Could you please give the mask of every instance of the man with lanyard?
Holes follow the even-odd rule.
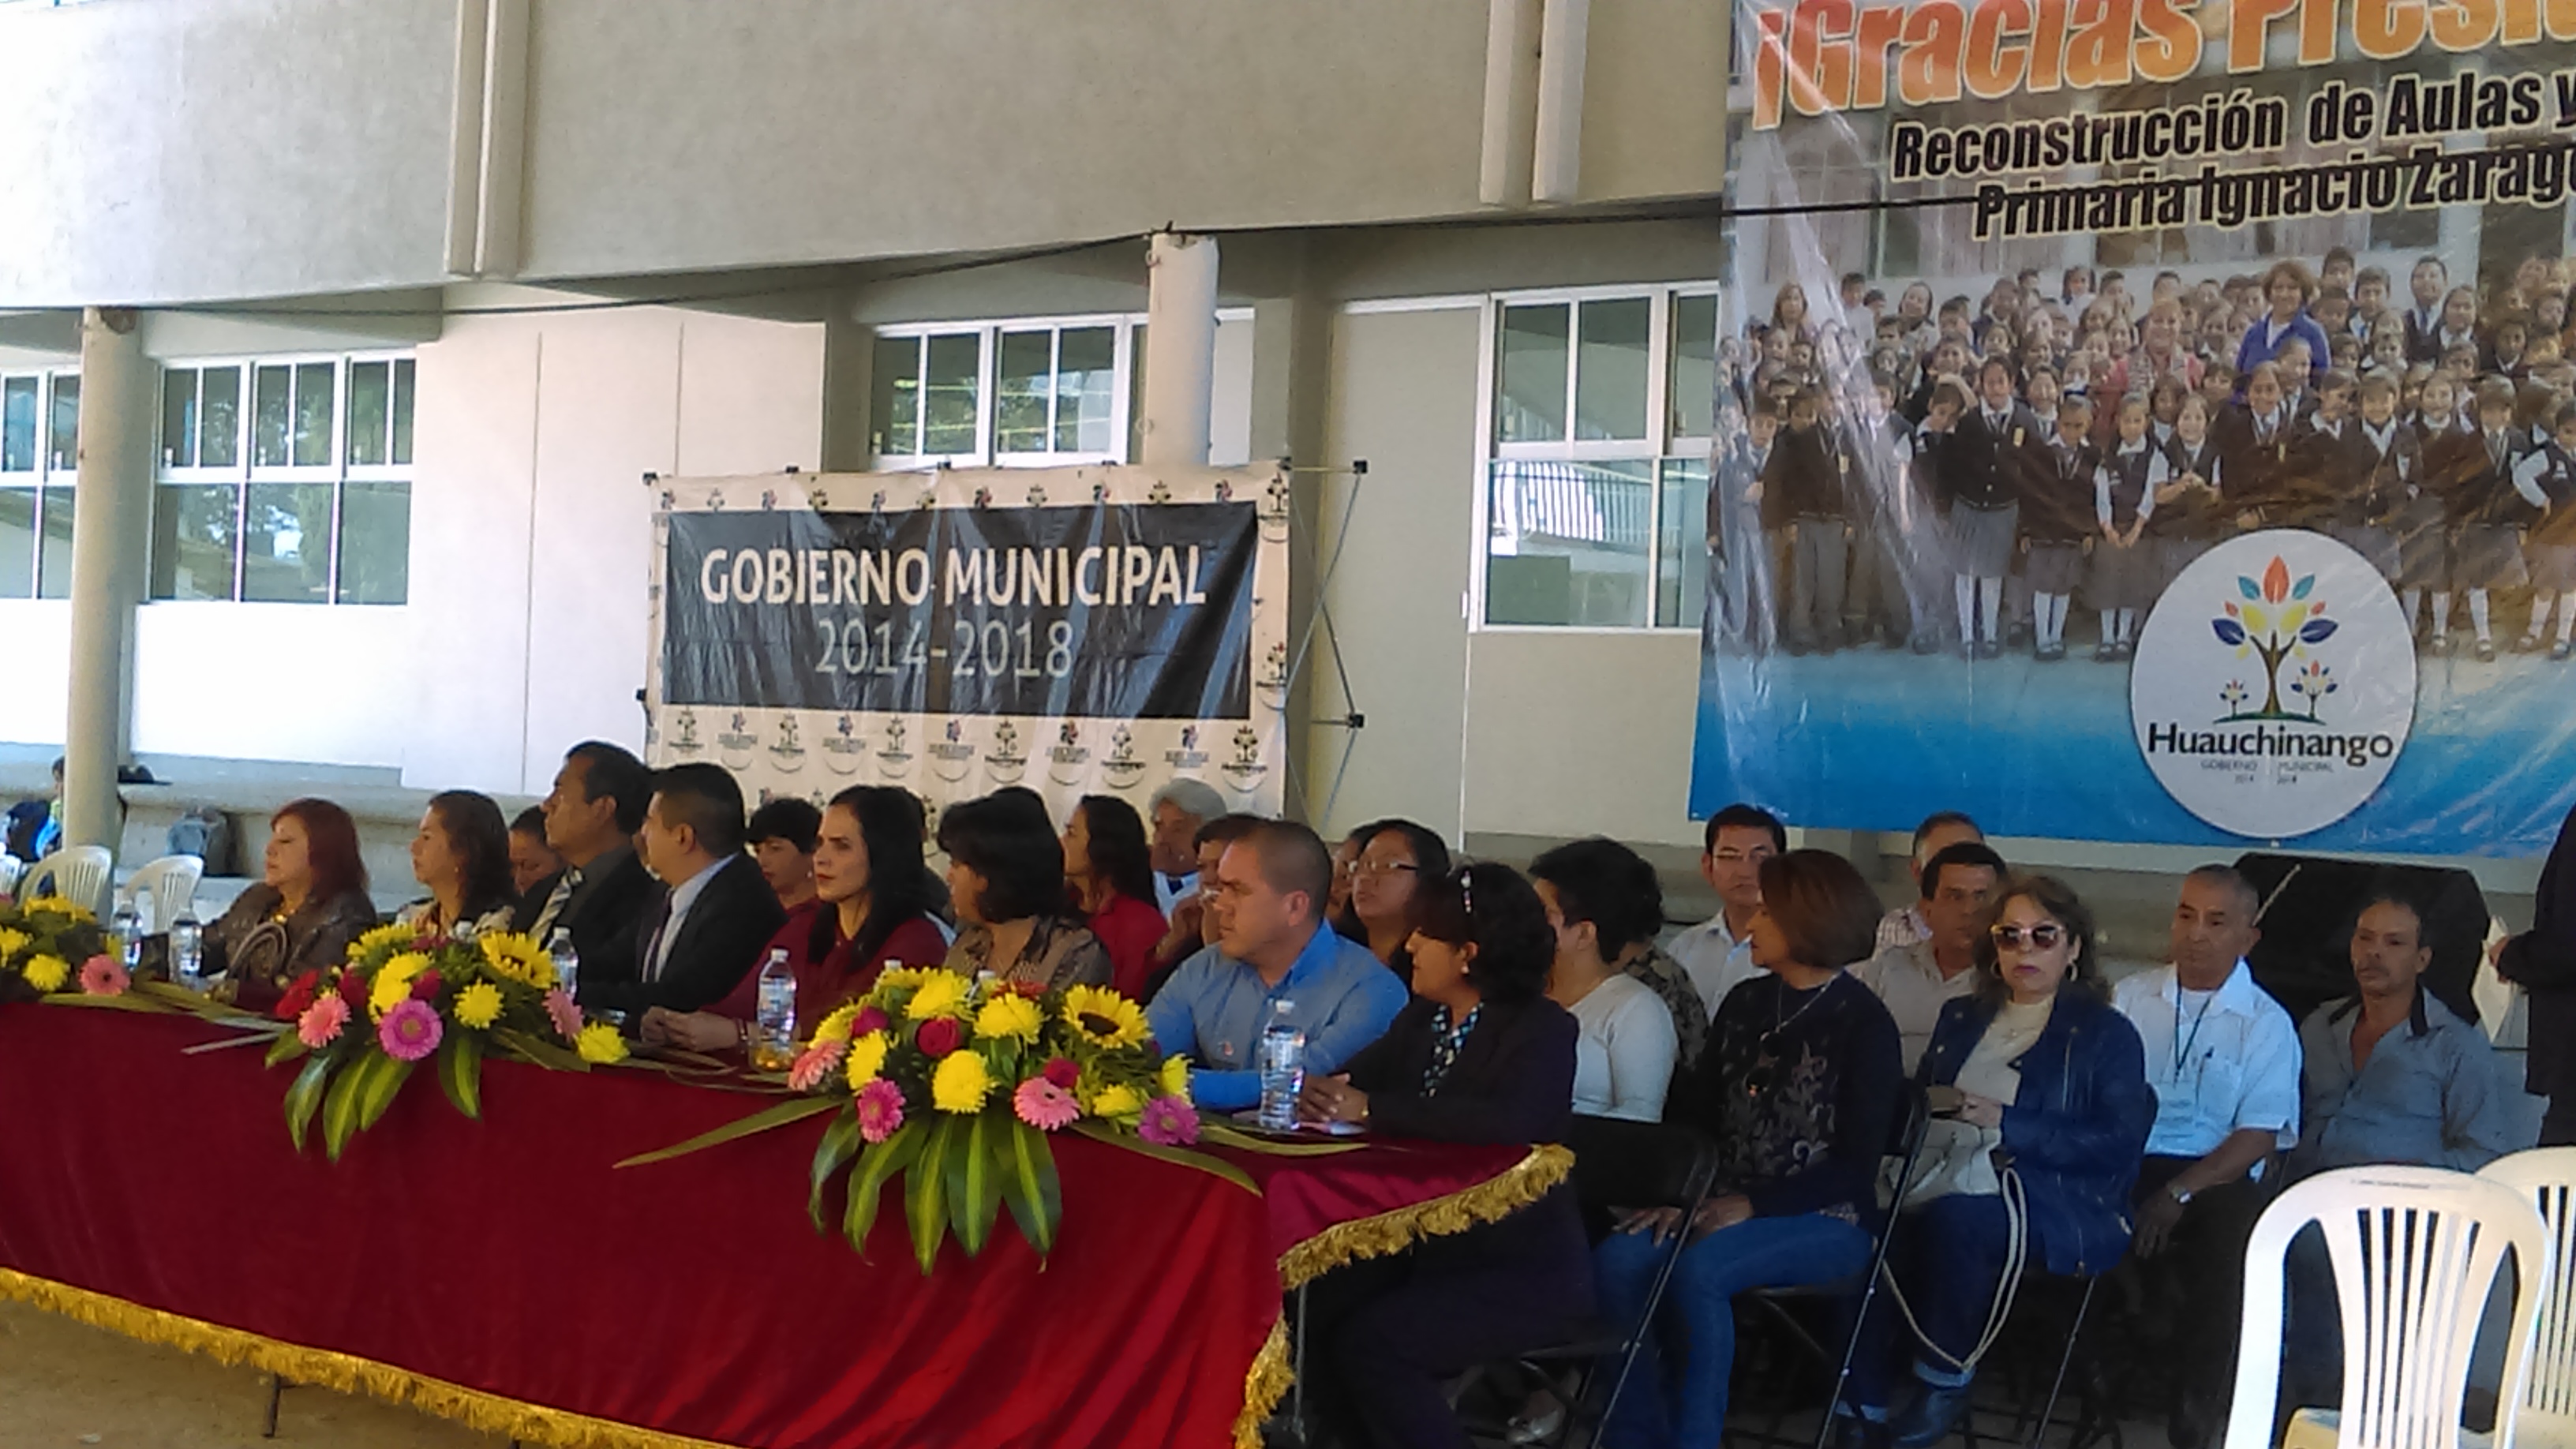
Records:
[[[1762,861],[1786,851],[1786,827],[1776,816],[1756,806],[1739,802],[1717,811],[1705,826],[1701,873],[1719,897],[1721,910],[1707,921],[1678,933],[1667,953],[1682,966],[1712,1020],[1727,992],[1744,980],[1762,973],[1751,959],[1750,927],[1762,903],[1759,877]]]
[[[2260,1178],[2267,1159],[2296,1145],[2300,1126],[2301,1058],[2298,1035],[2290,1017],[2254,980],[2244,958],[2259,938],[2260,897],[2234,869],[2212,865],[2193,870],[2183,884],[2171,931],[2172,964],[2121,981],[2113,999],[2140,1035],[2159,1110],[2141,1163],[2131,1264],[2150,1299],[2180,1300],[2167,1359],[2176,1384],[2167,1433],[2175,1449],[2200,1449],[2221,1415],[2233,1373],[2245,1243],[2265,1201]]]
[[[1257,1051],[1261,1034],[1276,1018],[1275,1002],[1288,1002],[1283,1018],[1306,1033],[1303,1067],[1310,1081],[1338,1070],[1350,1057],[1379,1038],[1410,997],[1404,983],[1361,943],[1343,937],[1322,919],[1332,873],[1330,853],[1311,829],[1292,821],[1262,821],[1226,846],[1207,889],[1207,909],[1217,921],[1216,942],[1182,963],[1152,1000],[1146,1018],[1162,1051],[1192,1058],[1191,1094],[1200,1106],[1225,1112],[1255,1106],[1261,1098]]]

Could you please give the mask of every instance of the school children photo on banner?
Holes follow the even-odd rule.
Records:
[[[2257,840],[2361,851],[2539,855],[2576,798],[2576,332],[2568,324],[2576,150],[2576,6],[2307,0],[1738,1],[1730,269],[1708,348],[1718,380],[1709,486],[1679,525],[1705,536],[1704,575],[1683,583],[1704,641],[1692,812],[1752,799],[1812,827],[1906,829],[1933,809],[1966,808],[1999,834],[2209,844]]]
[[[1060,814],[1086,793],[1117,794],[1140,807],[1174,777],[1203,779],[1240,808],[1276,814],[1284,796],[1288,489],[1278,468],[1182,469],[1101,466],[1038,470],[983,470],[655,481],[653,615],[647,690],[648,758],[657,765],[704,758],[727,765],[756,796],[824,799],[857,782],[910,788],[933,809],[1014,785],[1038,790]]]

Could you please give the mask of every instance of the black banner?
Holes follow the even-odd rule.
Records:
[[[1129,719],[1239,718],[1248,715],[1254,568],[1259,541],[1255,505],[1248,502],[920,509],[876,512],[675,512],[669,515],[662,673],[667,704],[899,713]]]

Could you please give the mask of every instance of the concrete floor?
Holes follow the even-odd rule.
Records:
[[[314,1388],[290,1388],[282,1398],[278,1438],[264,1441],[260,1435],[266,1376],[162,1347],[147,1346],[17,1303],[0,1303],[0,1449],[264,1449],[268,1445],[332,1449],[500,1449],[507,1442],[404,1408]]]

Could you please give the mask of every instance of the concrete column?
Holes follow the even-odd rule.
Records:
[[[872,457],[870,430],[873,426],[872,371],[875,331],[856,319],[856,292],[841,292],[833,295],[824,323],[824,387],[821,468],[826,473],[865,471]]]
[[[144,590],[150,523],[155,369],[143,353],[136,312],[90,307],[83,316],[77,484],[75,492],[69,683],[64,802],[65,844],[117,846],[122,822],[116,775],[130,750],[133,646],[136,610]]]
[[[1219,261],[1216,239],[1162,232],[1150,238],[1148,262],[1148,330],[1143,389],[1144,423],[1141,462],[1150,465],[1204,466],[1209,459]]]

